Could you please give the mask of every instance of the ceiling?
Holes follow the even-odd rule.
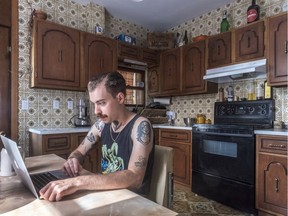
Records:
[[[105,7],[108,12],[113,16],[133,23],[147,28],[153,31],[163,31],[176,26],[210,11],[216,9],[234,1],[235,0],[142,0],[144,1],[138,0],[73,0],[78,3],[85,4],[91,2]]]

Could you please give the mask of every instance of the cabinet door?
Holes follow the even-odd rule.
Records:
[[[50,135],[43,135],[43,140],[42,144],[43,148],[43,154],[56,154],[61,157],[65,159],[67,159],[71,152],[71,138],[69,134],[52,134]]]
[[[140,60],[141,56],[140,49],[139,47],[133,45],[127,44],[120,42],[118,42],[118,49],[119,57],[121,58],[125,58],[137,60]]]
[[[148,92],[149,96],[154,96],[158,94],[159,94],[160,88],[159,84],[160,80],[160,74],[159,67],[153,67],[148,69]]]
[[[287,177],[288,179],[287,172],[287,157],[274,155],[260,154],[258,164],[258,171],[257,175],[258,179],[258,183],[257,192],[258,190],[257,199],[258,197],[257,207],[261,210],[276,213],[283,215],[287,215]]]
[[[256,23],[250,24],[244,27],[236,29],[235,32],[235,61],[237,62],[249,60],[264,57],[264,21],[261,21]]]
[[[91,172],[96,173],[101,171],[101,163],[100,165],[101,157],[101,146],[102,145],[98,144],[92,148],[88,153],[85,158],[84,165],[83,163],[83,168]],[[80,145],[82,141],[83,141],[87,134],[88,133],[81,133],[77,134],[73,134],[71,135],[74,142],[73,146],[74,148],[72,151],[76,149],[78,145]]]
[[[96,35],[87,33],[83,33],[81,36],[83,41],[83,55],[81,56],[83,65],[81,65],[81,69],[86,72],[85,73],[86,78],[83,84],[86,87],[90,77],[94,76],[98,73],[116,71],[117,69],[117,41],[111,39]]]
[[[173,167],[174,179],[177,181],[186,185],[189,185],[191,176],[190,175],[190,149],[191,147],[189,145],[185,144],[170,142],[164,142],[160,145],[167,146],[173,148]]]
[[[286,14],[269,19],[269,28],[268,26],[269,32],[269,55],[268,59],[269,63],[269,72],[268,70],[269,78],[269,82],[270,86],[282,86],[287,85],[287,81],[288,77],[287,72],[287,57],[288,47],[287,42],[288,44],[287,33],[287,12]]]
[[[198,93],[205,92],[206,86],[206,81],[202,79],[205,73],[205,42],[204,40],[199,42],[188,45],[183,47],[182,68],[182,92],[185,93]]]
[[[180,92],[180,48],[176,48],[178,49],[173,49],[162,53],[160,59],[161,57],[161,66],[160,85],[161,93],[169,95],[176,94]]]
[[[33,58],[31,58],[32,62],[32,68],[33,72],[31,78],[31,87],[48,88],[68,90],[79,90],[80,84],[79,56],[80,48],[80,34],[78,30],[46,21],[35,19],[33,26],[33,37],[32,54]]]
[[[141,58],[144,62],[148,63],[149,66],[154,65],[158,65],[159,63],[159,55],[158,51],[149,49],[142,49],[142,58]]]
[[[227,32],[214,36],[209,37],[208,42],[208,53],[209,51],[208,60],[208,68],[213,68],[225,65],[231,63],[231,32]]]

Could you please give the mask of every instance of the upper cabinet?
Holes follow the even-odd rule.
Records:
[[[155,66],[148,69],[148,92],[149,96],[159,95],[160,91],[160,68],[159,66]]]
[[[161,75],[160,82],[160,89],[161,95],[172,95],[179,94],[180,92],[180,48],[175,48],[161,53],[160,60],[160,68],[161,66],[160,73],[160,77]]]
[[[31,62],[32,66],[31,87],[71,90],[79,90],[81,86],[80,75],[79,53],[80,47],[80,32],[74,29],[43,20],[34,19],[33,26],[33,36],[32,55]]]
[[[229,31],[224,33],[209,37],[208,40],[208,52],[209,50],[208,59],[208,69],[218,67],[224,65],[230,64],[232,60],[231,57],[231,32]]]
[[[287,73],[287,57],[288,47],[287,42],[288,44],[287,33],[287,13],[282,14],[268,19],[268,60],[269,64],[268,71],[268,79],[270,86],[283,86],[287,85],[288,76]]]
[[[264,48],[264,21],[260,21],[255,23],[247,25],[247,26],[236,29],[234,33],[235,41],[235,61],[238,62],[245,61],[253,59],[261,58],[265,57]]]
[[[127,59],[134,60],[142,62],[147,63],[149,67],[152,66],[152,67],[159,64],[159,52],[156,50],[149,49],[147,48],[143,48],[118,41],[118,57],[121,59]]]
[[[208,90],[207,85],[209,83],[202,79],[205,74],[206,66],[205,68],[206,57],[205,53],[206,49],[206,45],[205,40],[194,43],[192,43],[186,46],[183,46],[182,51],[182,59],[181,63],[182,78],[181,92],[184,94],[187,94],[206,93],[214,88],[209,88]],[[217,91],[217,84],[210,83],[212,84],[210,85],[214,85],[216,88],[214,92]]]
[[[112,39],[101,36],[98,36],[94,34],[82,32],[81,35],[81,42],[82,46],[81,55],[81,70],[84,75],[85,73],[85,78],[83,84],[81,85],[86,86],[88,82],[90,77],[97,75],[97,73],[106,72],[117,71],[117,41]]]

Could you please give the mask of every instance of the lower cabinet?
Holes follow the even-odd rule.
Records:
[[[49,154],[55,154],[65,159],[67,159],[73,150],[75,150],[85,137],[87,133],[78,133],[56,134],[38,134],[30,132],[30,143],[31,141],[30,150],[30,156],[35,156]],[[86,156],[83,166],[83,168],[87,170],[95,173],[101,170],[100,166],[101,154],[101,147],[102,146],[98,145],[90,151]]]
[[[173,148],[173,168],[174,178],[175,182],[191,187],[192,174],[191,170],[192,166],[191,167],[192,157],[192,143],[191,139],[192,135],[192,132],[188,130],[168,129],[160,129],[159,132],[159,144],[163,146],[167,146]]]
[[[287,182],[288,184],[287,177],[287,136],[280,136],[256,135],[257,144],[256,167],[256,206],[259,215],[287,215]]]

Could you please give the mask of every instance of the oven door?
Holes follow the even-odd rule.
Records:
[[[250,184],[254,184],[255,178],[255,153],[254,134],[236,134],[212,132],[197,132],[193,131],[192,154],[192,169],[195,171],[208,174],[226,178]]]

